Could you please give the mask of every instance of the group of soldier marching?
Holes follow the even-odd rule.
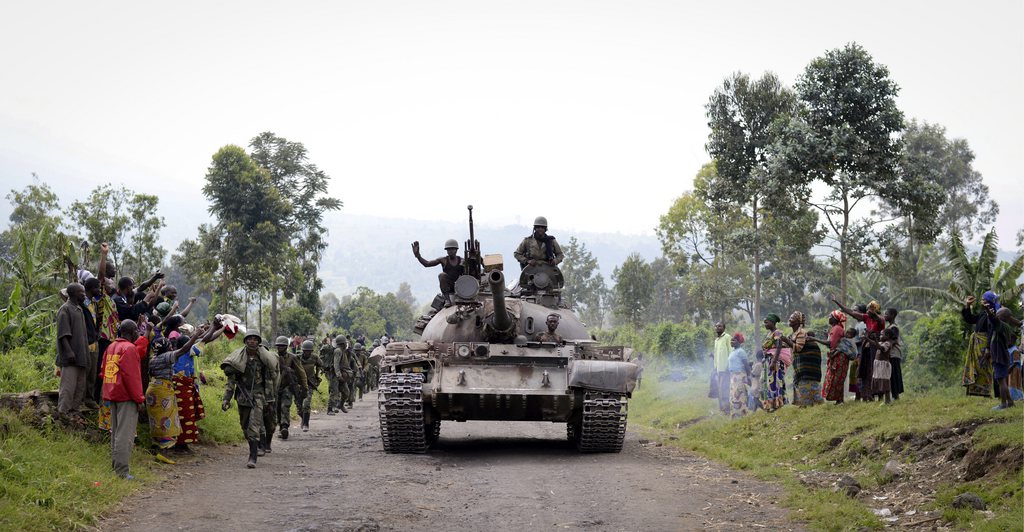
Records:
[[[223,410],[229,409],[233,398],[237,404],[240,422],[249,447],[247,467],[254,468],[259,457],[271,452],[274,433],[280,428],[279,437],[283,440],[288,439],[291,419],[291,408],[294,403],[301,422],[301,431],[309,431],[312,394],[317,391],[323,378],[327,378],[329,393],[327,415],[335,415],[338,411],[347,412],[355,400],[361,400],[365,392],[376,389],[379,371],[368,355],[363,344],[345,336],[325,337],[317,355],[314,340],[308,339],[301,342],[298,353],[289,350],[289,339],[284,336],[277,337],[274,343],[276,354],[263,347],[263,340],[258,331],[249,329],[244,338],[244,347],[233,353],[221,365],[228,379],[222,405]],[[381,340],[374,340],[373,348],[381,345]]]

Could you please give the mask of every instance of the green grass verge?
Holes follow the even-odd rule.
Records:
[[[717,414],[717,400],[707,398],[707,376],[692,375],[684,382],[666,382],[647,377],[630,402],[630,422],[652,436],[674,436],[669,442],[748,472],[762,479],[780,482],[786,492],[781,501],[815,529],[836,530],[883,527],[883,523],[860,501],[838,493],[808,487],[800,483],[799,474],[811,471],[841,472],[853,475],[866,488],[877,487],[882,480],[880,472],[885,462],[893,458],[891,450],[864,454],[868,443],[886,441],[905,434],[917,434],[974,421],[986,423],[975,432],[972,443],[975,450],[1024,446],[1024,407],[1002,412],[990,411],[995,402],[965,397],[959,389],[938,390],[922,395],[908,394],[892,405],[849,402],[841,407],[829,404],[811,408],[786,407],[770,414],[762,411],[734,421]],[[958,527],[998,527],[1002,523],[1024,523],[1021,474],[989,477],[972,483],[943,487],[935,503]],[[985,499],[996,516],[991,521],[981,512],[954,511],[949,505],[954,495],[970,490]],[[853,462],[847,456],[859,450],[864,457]]]
[[[0,409],[0,530],[44,530],[81,528],[95,524],[100,514],[114,507],[142,486],[142,482],[122,480],[111,469],[109,441],[94,442],[49,423],[38,426],[30,424],[11,411]],[[136,447],[131,464],[131,473],[143,481],[156,479],[158,466],[144,449]]]
[[[94,525],[100,517],[148,483],[175,468],[155,462],[148,450],[148,426],[140,424],[138,430],[139,442],[132,456],[131,472],[141,481],[126,481],[117,477],[111,469],[109,439],[93,433],[90,438],[74,431],[68,431],[46,420],[30,422],[12,411],[0,409],[0,530],[33,530],[76,529]],[[233,350],[242,346],[241,339],[231,341],[217,341],[203,348],[203,354],[196,362],[196,368],[207,376],[208,384],[199,387],[207,416],[199,422],[201,441],[205,443],[234,443],[243,439],[235,406],[225,412],[220,407],[227,379],[219,368],[220,362]],[[53,375],[52,356],[19,349],[0,355],[0,392],[19,392],[35,389],[54,390],[59,382]],[[318,410],[326,408],[327,384],[325,379],[313,397],[312,408]],[[95,422],[95,414],[89,420]]]

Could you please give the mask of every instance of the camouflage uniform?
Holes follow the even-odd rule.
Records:
[[[246,439],[251,442],[258,442],[263,424],[264,410],[267,405],[266,397],[273,394],[275,378],[272,369],[262,362],[260,356],[246,355],[245,367],[243,372],[239,372],[236,367],[226,365],[222,366],[228,378],[224,401],[228,401],[233,397],[237,402],[241,427]]]
[[[560,344],[563,342],[563,338],[559,334],[546,331],[544,331],[535,335],[534,340],[538,342],[549,343],[553,343]]]
[[[283,355],[279,353],[281,371],[282,375],[286,374],[290,369],[292,382],[286,383],[284,377],[278,390],[278,400],[276,420],[280,428],[280,439],[287,439],[290,426],[290,413],[293,400],[303,401],[309,393],[306,374],[303,366],[300,362],[298,356],[286,351]],[[297,405],[297,409],[301,411],[301,405]]]
[[[514,253],[514,256],[521,265],[526,265],[530,259],[542,261],[546,260],[545,244],[537,239],[532,235],[525,237]],[[553,266],[563,261],[564,255],[560,246],[554,238],[550,236],[554,257]]]
[[[333,354],[332,363],[333,368],[338,380],[337,404],[339,409],[343,408],[346,403],[351,405],[353,394],[353,387],[355,379],[355,375],[353,358],[348,350],[340,347],[336,347]]]
[[[357,397],[360,401],[367,388],[367,363],[368,359],[366,353],[361,344],[356,344],[356,348],[353,353],[352,360],[355,367],[355,373],[356,377],[353,383],[353,398]]]
[[[300,414],[305,417],[309,415],[311,411],[311,401],[313,394],[318,388],[321,381],[320,376],[320,372],[323,368],[323,364],[321,358],[310,350],[308,353],[304,351],[299,360],[306,375],[308,387],[308,392],[301,403]],[[303,422],[308,424],[308,420]]]
[[[321,345],[320,357],[324,376],[328,382],[328,406],[327,413],[333,415],[337,407],[340,389],[340,383],[333,364],[334,352],[336,348],[333,342]]]

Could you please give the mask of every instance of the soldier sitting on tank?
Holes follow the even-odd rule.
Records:
[[[446,256],[431,260],[426,260],[420,255],[419,242],[417,241],[412,243],[413,254],[424,267],[442,266],[442,272],[438,276],[441,293],[447,305],[451,305],[451,295],[454,291],[455,281],[463,274],[465,269],[463,259],[457,255],[458,247],[458,242],[454,239],[448,239],[445,243]]]
[[[546,321],[547,331],[537,333],[534,337],[534,341],[545,343],[561,344],[564,342],[562,337],[555,332],[560,322],[560,315],[556,313],[552,313],[547,316]]]
[[[532,234],[524,238],[514,253],[515,257],[522,267],[546,265],[554,267],[562,261],[564,256],[561,248],[554,236],[547,235],[547,219],[543,216],[538,216],[535,220]]]

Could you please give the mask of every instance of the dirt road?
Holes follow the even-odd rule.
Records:
[[[310,433],[295,432],[288,441],[275,440],[273,453],[260,459],[255,471],[244,468],[247,451],[240,446],[200,448],[198,457],[172,467],[171,480],[158,491],[151,489],[100,525],[101,530],[163,531],[168,530],[273,530],[306,531],[365,530],[512,531],[583,529],[590,530],[675,530],[752,528],[782,530],[799,528],[764,494],[780,490],[689,454],[647,444],[631,433],[621,454],[580,455],[566,442],[564,425],[535,423],[444,422],[439,443],[426,455],[388,455],[381,450],[373,393],[347,414],[332,416],[314,414]]]

